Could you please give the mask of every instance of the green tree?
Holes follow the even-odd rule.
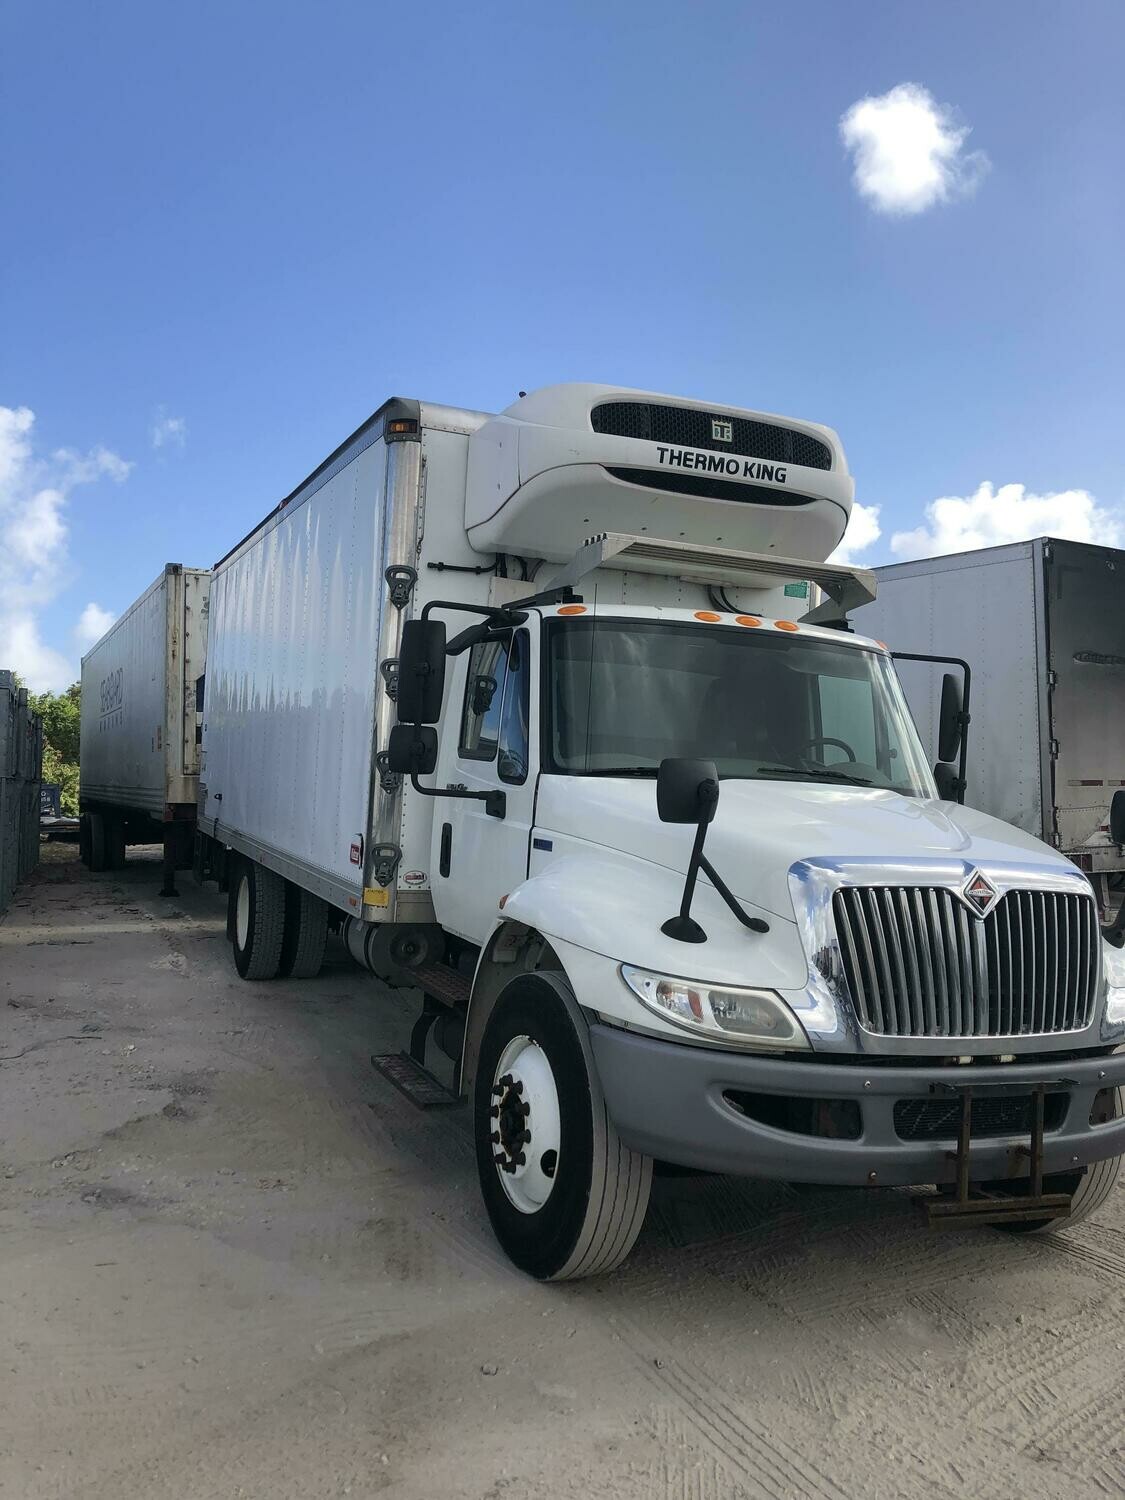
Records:
[[[80,739],[80,713],[81,685],[77,681],[61,694],[44,693],[30,696],[31,706],[42,717],[44,736],[43,781],[59,783],[61,791],[61,806],[64,814],[76,817],[78,812],[78,770]]]

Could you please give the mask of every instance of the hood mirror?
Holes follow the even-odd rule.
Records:
[[[755,932],[769,932],[768,924],[761,919],[748,916],[702,852],[707,829],[714,817],[719,798],[720,786],[715,762],[690,758],[665,758],[660,765],[657,778],[657,810],[660,821],[681,824],[696,824],[697,830],[690,858],[679,912],[662,923],[661,932],[678,941],[701,943],[707,941],[707,934],[691,916],[690,911],[699,872],[702,868],[716,890],[740,922]]]

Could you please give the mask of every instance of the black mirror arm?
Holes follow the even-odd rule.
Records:
[[[699,869],[703,870],[720,896],[740,923],[756,933],[767,933],[770,925],[760,918],[749,916],[718,874],[703,852],[708,822],[703,818],[698,826],[688,866],[679,913],[665,921],[660,928],[663,933],[676,940],[695,943],[706,942],[707,934],[690,915]]]
[[[411,785],[415,791],[426,796],[438,798],[457,798],[484,801],[487,815],[502,819],[506,817],[506,794],[501,790],[487,791],[474,791],[459,788],[443,789],[425,786],[420,783],[416,772],[412,772],[410,776]]]
[[[708,877],[714,887],[738,921],[747,928],[757,933],[767,933],[770,929],[768,923],[761,918],[749,916],[701,850],[698,863]]]

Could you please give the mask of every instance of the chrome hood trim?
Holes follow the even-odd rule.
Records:
[[[1028,1055],[1096,1048],[1125,1042],[1125,1023],[1110,1026],[1106,1021],[1106,980],[1101,976],[1091,1024],[1082,1030],[1006,1037],[929,1037],[880,1035],[861,1028],[849,993],[833,909],[833,894],[843,886],[941,886],[965,902],[964,888],[976,871],[984,874],[1000,898],[1012,889],[1070,893],[1094,901],[1090,883],[1082,872],[1057,860],[1035,862],[949,858],[891,861],[872,856],[847,859],[808,859],[791,865],[788,878],[797,923],[809,964],[808,987],[799,995],[785,994],[818,1052],[889,1057]]]

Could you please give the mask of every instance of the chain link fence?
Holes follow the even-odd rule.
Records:
[[[38,862],[39,850],[40,790],[43,742],[41,720],[30,710],[27,690],[16,686],[14,676],[10,671],[0,670],[0,914],[6,909],[17,883],[28,875]]]

